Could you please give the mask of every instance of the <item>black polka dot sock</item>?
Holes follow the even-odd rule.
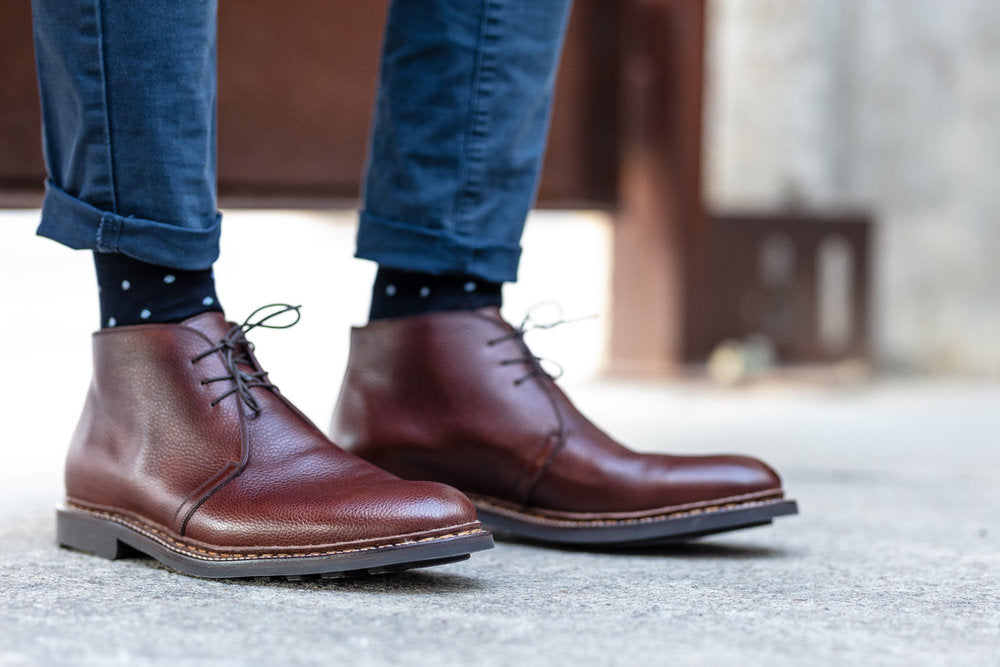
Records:
[[[501,290],[502,284],[485,281],[474,277],[450,275],[432,275],[379,267],[375,278],[369,316],[369,321],[437,312],[475,309],[490,306],[500,306],[502,302]]]
[[[94,257],[98,283],[102,328],[148,323],[174,323],[203,312],[221,310],[215,290],[214,278],[211,269],[190,271],[174,269],[142,262],[120,254],[95,252]]]

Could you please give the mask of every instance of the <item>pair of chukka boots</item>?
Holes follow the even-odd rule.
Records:
[[[767,523],[797,509],[784,495],[779,477],[763,462],[743,456],[677,456],[635,453],[620,445],[583,417],[527,348],[521,330],[506,324],[495,307],[376,321],[352,332],[350,360],[328,437],[286,399],[261,368],[245,335],[274,315],[236,325],[214,311],[174,324],[149,324],[98,331],[93,337],[94,375],[66,463],[66,500],[56,513],[59,544],[111,558],[144,553],[181,572],[204,577],[284,576],[293,579],[309,576],[336,577],[401,570],[461,560],[494,544],[488,527],[541,542],[586,545],[648,545]]]

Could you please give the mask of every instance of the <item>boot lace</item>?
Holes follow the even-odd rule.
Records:
[[[537,356],[530,349],[524,339],[527,333],[537,330],[547,330],[555,327],[596,317],[596,315],[590,315],[568,319],[563,318],[561,308],[556,304],[539,304],[528,309],[520,324],[511,331],[487,342],[490,347],[513,339],[518,345],[524,356],[502,360],[500,364],[504,366],[519,364],[527,364],[529,368],[528,372],[515,380],[513,384],[518,386],[534,377],[543,376],[555,381],[563,375],[564,370],[562,366],[553,360]],[[550,321],[538,321],[532,316],[533,311],[546,306],[556,307],[557,316]],[[552,371],[546,370],[546,366],[550,367]]]
[[[276,303],[263,306],[252,312],[243,323],[232,327],[217,344],[201,353],[191,360],[195,363],[216,352],[221,352],[227,372],[224,376],[203,379],[200,384],[205,385],[229,380],[233,383],[230,389],[217,397],[211,402],[211,406],[215,406],[230,395],[237,394],[242,401],[256,416],[260,414],[261,408],[256,398],[251,392],[251,388],[264,388],[270,390],[277,390],[277,386],[269,381],[267,372],[263,371],[252,355],[254,345],[246,339],[246,334],[254,328],[287,329],[297,324],[301,317],[300,306]],[[293,311],[295,319],[288,323],[268,323],[272,319]],[[241,365],[255,370],[244,370]]]

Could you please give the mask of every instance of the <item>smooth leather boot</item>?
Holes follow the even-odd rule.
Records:
[[[337,448],[269,382],[244,334],[277,313],[239,326],[226,322],[220,313],[210,311],[177,324],[150,324],[101,330],[93,336],[94,372],[84,409],[69,451],[65,472],[66,501],[56,514],[59,544],[113,558],[144,553],[183,573],[206,577],[282,576],[294,579],[307,575],[330,577],[398,570],[466,559],[471,552],[492,547],[492,537],[477,520],[475,509],[459,491],[438,483],[405,481]]]
[[[349,451],[404,478],[440,481],[460,489],[472,499],[484,524],[517,536],[558,543],[593,544],[642,544],[687,538],[768,523],[776,516],[797,513],[796,503],[785,499],[779,477],[763,462],[744,456],[678,456],[634,453],[616,442],[583,417],[544,369],[522,340],[525,332],[502,321],[497,307],[471,311],[442,313],[376,321],[352,332],[350,361],[332,422],[332,437]]]

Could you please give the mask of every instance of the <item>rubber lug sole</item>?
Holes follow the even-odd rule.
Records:
[[[148,556],[181,573],[203,578],[261,578],[282,577],[292,581],[310,578],[336,579],[398,572],[410,569],[428,567],[465,560],[473,553],[494,547],[492,535],[484,530],[427,540],[317,556],[283,556],[212,560],[187,555],[122,523],[68,508],[57,508],[57,541],[60,546],[112,559]]]
[[[474,498],[480,521],[489,529],[534,541],[570,545],[637,547],[650,546],[700,538],[709,535],[770,524],[777,517],[798,514],[796,501],[781,499],[751,503],[744,507],[735,507],[684,513],[656,518],[629,520],[597,520],[579,521],[557,520],[535,514],[520,513],[514,510],[485,503]]]

